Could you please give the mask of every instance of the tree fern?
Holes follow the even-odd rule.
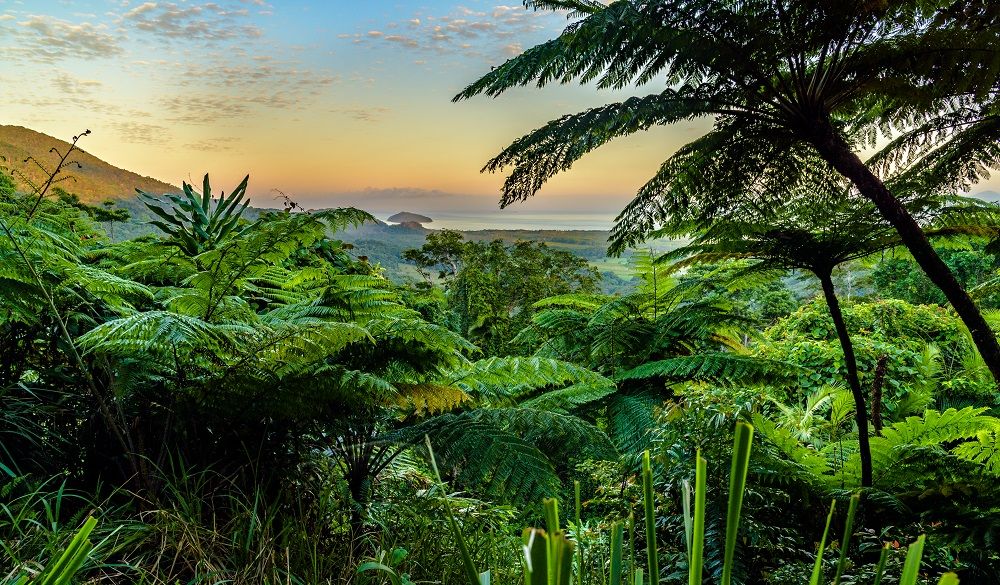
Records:
[[[801,368],[793,364],[743,355],[721,352],[706,352],[696,354],[649,362],[616,375],[617,380],[643,380],[656,379],[666,381],[676,381],[687,380],[712,382],[718,384],[752,385],[757,384],[768,385],[786,383],[795,379]]]
[[[996,476],[1000,476],[1000,431],[995,427],[991,429],[980,431],[973,441],[964,442],[953,448],[953,453],[961,459],[979,464],[989,473]]]
[[[519,403],[523,407],[565,414],[573,412],[583,406],[601,402],[606,398],[614,394],[617,390],[614,385],[606,382],[597,383],[587,382],[581,382],[569,386],[565,388],[549,391],[534,397],[523,400]]]
[[[472,363],[460,370],[448,373],[446,377],[449,383],[461,388],[469,394],[480,400],[501,402],[522,400],[532,396],[540,389],[570,385],[583,385],[591,389],[605,388],[609,389],[613,387],[613,383],[602,376],[580,366],[558,360],[534,357],[492,357]],[[558,402],[560,398],[552,397],[551,401]]]
[[[582,453],[600,457],[613,457],[616,452],[602,432],[577,418],[528,408],[506,408],[502,409],[481,409],[459,414],[445,414],[400,432],[399,436],[416,440],[425,433],[430,437],[440,467],[453,470],[457,482],[470,487],[476,486],[495,497],[525,502],[536,501],[539,497],[555,494],[560,482],[552,461],[559,457],[578,456]]]

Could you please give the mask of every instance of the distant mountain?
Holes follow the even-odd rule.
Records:
[[[988,201],[989,202],[996,203],[1000,202],[1000,192],[989,190],[976,193],[972,196]]]
[[[65,190],[77,194],[83,202],[96,203],[109,199],[133,201],[136,196],[135,188],[156,194],[181,191],[178,187],[116,167],[85,151],[86,139],[82,139],[82,149],[69,158],[80,163],[81,169],[74,165],[66,168],[65,173],[73,177],[60,184]],[[45,166],[51,168],[58,162],[57,154],[49,152],[53,147],[63,154],[70,145],[65,141],[19,126],[0,125],[0,155],[6,158],[6,162],[0,162],[11,170],[23,173],[37,184],[45,180],[44,172],[35,164],[22,162],[31,155]]]
[[[432,218],[422,215],[403,211],[395,214],[386,219],[387,221],[400,224],[420,224],[433,222]]]

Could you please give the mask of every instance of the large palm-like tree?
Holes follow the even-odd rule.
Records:
[[[812,275],[819,280],[844,355],[845,375],[855,403],[855,418],[859,435],[859,450],[862,487],[872,486],[872,462],[869,444],[866,399],[861,383],[853,345],[834,285],[833,273],[837,267],[901,245],[901,238],[891,225],[878,214],[871,203],[845,192],[834,180],[816,182],[810,197],[790,196],[782,208],[762,209],[752,205],[736,205],[709,221],[694,220],[695,212],[686,217],[676,216],[654,233],[661,236],[692,237],[689,243],[660,257],[658,262],[672,261],[671,270],[678,270],[694,264],[727,260],[748,260],[752,263],[736,277],[763,271],[783,273],[794,269]],[[995,208],[956,197],[907,197],[907,205],[920,224],[932,235],[953,236],[977,233],[994,222]]]
[[[660,86],[657,92],[559,118],[515,141],[484,167],[491,171],[513,167],[503,186],[502,206],[532,196],[552,176],[571,167],[581,156],[618,137],[686,120],[711,116],[715,128],[674,153],[619,216],[611,248],[619,250],[646,237],[662,221],[694,204],[706,215],[714,214],[745,194],[746,185],[768,186],[759,192],[778,196],[755,201],[764,208],[780,206],[785,193],[832,169],[850,181],[853,190],[875,206],[935,285],[939,286],[967,326],[996,379],[1000,380],[1000,345],[981,313],[930,244],[919,223],[897,193],[969,186],[1000,161],[1000,83],[1000,6],[986,0],[804,1],[800,0],[621,0],[606,4],[592,0],[526,0],[526,6],[542,9],[568,9],[575,20],[559,37],[535,47],[497,67],[456,96],[456,101],[480,94],[496,96],[513,87],[578,81],[608,88]],[[892,137],[885,151],[865,162],[859,155],[880,136]]]

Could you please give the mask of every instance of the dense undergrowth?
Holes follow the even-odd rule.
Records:
[[[572,503],[574,480],[580,488],[580,516],[566,526],[581,552],[577,567],[582,583],[604,582],[612,525],[621,521],[627,562],[641,564],[646,543],[638,469],[641,451],[651,450],[660,580],[687,581],[684,496],[694,481],[693,452],[704,453],[707,464],[705,574],[720,577],[731,436],[736,421],[751,421],[757,429],[733,574],[738,583],[784,583],[810,575],[829,499],[847,499],[861,482],[857,432],[841,347],[824,302],[795,297],[780,281],[747,277],[745,259],[676,274],[647,256],[637,264],[634,292],[610,297],[595,292],[581,263],[538,261],[545,248],[532,247],[520,272],[513,270],[527,249],[450,242],[449,272],[402,290],[330,234],[366,214],[349,209],[310,214],[291,210],[248,222],[237,217],[244,186],[214,202],[190,187],[188,195],[154,203],[165,223],[160,237],[113,243],[70,202],[17,194],[8,180],[4,196],[5,303],[0,523],[7,576],[33,573],[67,544],[88,515],[99,519],[81,575],[86,582],[205,583],[324,583],[379,580],[381,573],[356,569],[379,558],[413,581],[464,582],[461,551],[449,528],[446,505],[450,503],[473,558],[497,582],[514,582],[521,575],[520,528],[541,523],[544,495]],[[994,385],[960,322],[947,309],[889,298],[865,280],[842,312],[854,339],[861,383],[871,391],[873,486],[866,490],[842,582],[869,582],[884,542],[891,546],[887,575],[898,574],[907,544],[927,533],[924,575],[955,571],[973,583],[996,579],[997,458]],[[451,494],[433,480],[422,442],[429,437]],[[486,355],[476,345],[482,340],[522,355]],[[515,281],[504,289],[488,276],[496,266]],[[839,276],[863,279],[869,268],[861,262]]]

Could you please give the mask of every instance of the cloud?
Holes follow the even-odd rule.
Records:
[[[75,23],[45,15],[31,15],[11,26],[0,28],[0,37],[10,37],[16,42],[14,46],[0,47],[0,51],[9,57],[19,58],[48,63],[53,63],[69,58],[99,59],[117,56],[123,52],[117,36],[109,32],[108,27],[103,24],[96,25],[88,22]]]
[[[391,112],[391,108],[381,107],[350,107],[348,108],[340,108],[332,110],[333,113],[345,115],[359,121],[368,122],[375,122],[379,121],[387,114]]]
[[[113,123],[112,125],[121,137],[122,141],[130,143],[145,144],[156,144],[166,142],[169,136],[169,131],[164,126],[127,121]]]
[[[122,21],[142,32],[171,39],[182,38],[192,41],[214,42],[235,39],[256,38],[262,36],[261,29],[245,22],[250,13],[244,8],[228,8],[213,2],[195,5],[168,3],[146,2],[122,14]]]
[[[206,124],[227,118],[233,118],[247,115],[249,109],[246,103],[229,96],[213,95],[186,95],[169,97],[162,100],[164,106],[171,115],[171,120],[191,124]]]
[[[212,87],[220,90],[227,89],[235,93],[245,94],[249,92],[265,93],[279,87],[282,92],[296,96],[317,95],[324,89],[340,81],[338,76],[305,68],[292,61],[281,61],[268,55],[259,55],[251,58],[249,62],[236,60],[201,63],[189,63],[181,68],[179,85],[186,87]]]
[[[378,29],[346,36],[356,43],[388,43],[414,50],[443,54],[455,53],[475,57],[515,56],[523,51],[519,42],[513,42],[514,38],[522,39],[552,28],[562,20],[563,15],[545,11],[532,11],[520,6],[498,5],[487,11],[478,11],[460,6],[448,14],[434,16],[418,15],[403,21],[393,21],[385,24],[384,29],[389,30],[405,27],[406,32],[390,34]]]
[[[174,71],[178,78],[174,85],[184,90],[181,94],[164,98],[162,102],[171,115],[171,121],[195,124],[211,123],[218,120],[250,115],[254,108],[277,109],[285,111],[300,111],[307,108],[324,94],[328,88],[341,80],[338,76],[305,68],[293,61],[282,61],[267,54],[228,60],[184,64]]]
[[[102,86],[102,82],[96,80],[80,79],[64,72],[59,72],[52,80],[53,86],[62,94],[66,96],[80,96],[89,95]]]
[[[504,46],[503,49],[503,53],[509,57],[515,57],[523,53],[523,47],[518,43],[511,43]]]
[[[241,141],[237,138],[233,137],[216,137],[218,138],[204,139],[191,143],[185,144],[184,148],[192,150],[207,152],[228,152],[235,151],[238,145]]]

